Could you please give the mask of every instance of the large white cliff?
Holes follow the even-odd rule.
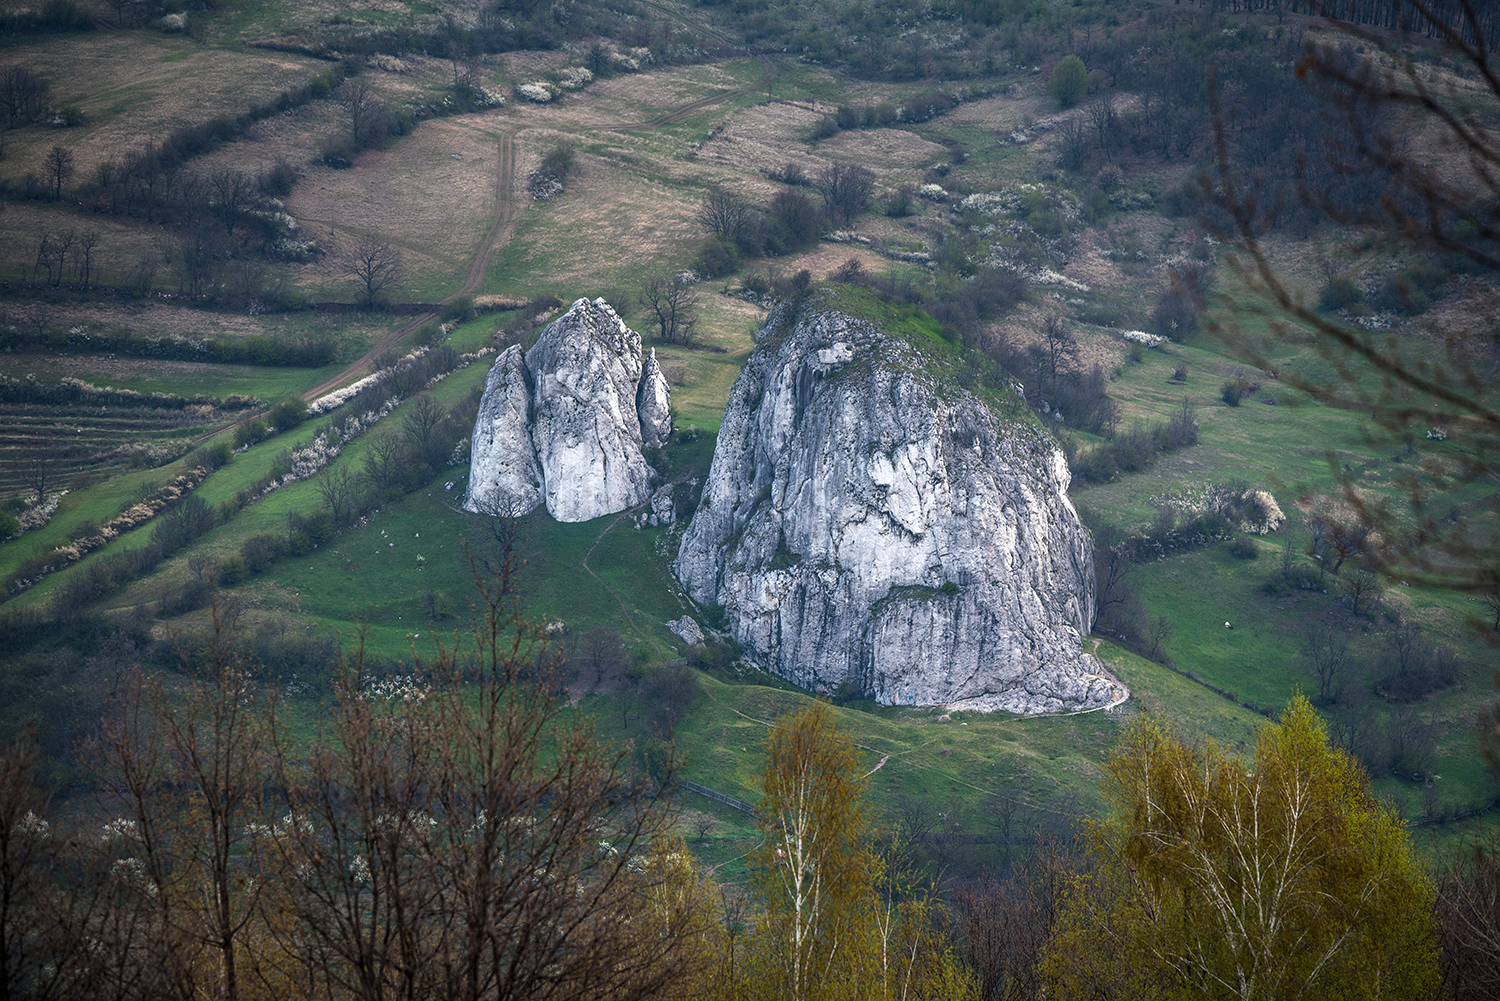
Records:
[[[1112,689],[1080,647],[1094,613],[1092,549],[1066,493],[1070,478],[1062,453],[1021,411],[1005,419],[971,393],[932,376],[930,360],[904,340],[840,312],[813,306],[796,319],[774,312],[730,396],[703,496],[681,545],[674,569],[694,601],[723,605],[730,633],[765,667],[808,689],[831,692],[847,685],[886,704],[945,705],[1030,713],[1108,705]]]
[[[640,335],[627,326],[603,298],[576,300],[566,314],[548,325],[534,346],[525,355],[514,345],[501,354],[490,371],[472,438],[470,482],[463,507],[471,511],[519,516],[544,503],[551,516],[562,522],[585,521],[642,504],[651,497],[650,470],[642,449],[660,446],[670,434],[670,391],[653,354],[643,366]]]

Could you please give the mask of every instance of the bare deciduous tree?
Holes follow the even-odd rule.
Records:
[[[1094,131],[1097,145],[1101,155],[1108,159],[1112,136],[1117,125],[1117,117],[1113,92],[1103,92],[1089,102],[1085,109],[1085,114]]]
[[[875,174],[867,168],[859,165],[834,162],[829,164],[820,171],[814,182],[814,186],[824,200],[826,212],[835,224],[848,225],[867,209],[876,179]]]
[[[1437,874],[1437,918],[1445,985],[1454,1001],[1475,1001],[1500,996],[1500,853],[1493,841],[1460,849]]]
[[[62,471],[62,454],[40,442],[25,445],[21,450],[19,466],[22,482],[34,492],[38,505],[44,501],[47,488]]]
[[[363,77],[354,77],[345,81],[339,92],[339,99],[344,115],[345,123],[349,131],[351,147],[356,150],[370,144],[382,135],[387,126],[390,111],[387,105],[381,100]]]
[[[402,448],[400,439],[396,433],[387,431],[368,437],[365,442],[365,455],[361,476],[377,491],[382,494],[390,490],[400,479],[399,458]]]
[[[433,468],[441,468],[446,457],[446,448],[440,432],[448,414],[439,403],[429,395],[424,394],[409,405],[401,429],[402,434],[417,454]]]
[[[94,276],[94,254],[102,236],[98,230],[91,229],[84,231],[73,251],[76,278],[81,282],[85,291],[89,288]]]
[[[756,217],[754,211],[738,194],[716,186],[705,198],[698,211],[697,220],[712,234],[722,238],[737,246]]]
[[[255,917],[264,882],[249,878],[246,863],[256,824],[263,819],[262,798],[268,779],[267,745],[274,728],[274,713],[237,648],[234,607],[216,598],[207,649],[194,656],[182,654],[193,678],[184,686],[169,691],[160,679],[135,670],[127,676],[119,711],[106,720],[100,740],[102,782],[125,817],[119,828],[119,872],[144,891],[170,952],[157,955],[177,991],[238,999],[246,988],[242,964],[248,927]]]
[[[1267,252],[1263,236],[1281,205],[1256,172],[1238,167],[1229,153],[1229,122],[1211,88],[1218,167],[1206,184],[1233,251],[1226,260],[1260,296],[1260,306],[1238,305],[1255,320],[1215,328],[1245,360],[1264,363],[1277,342],[1288,335],[1314,344],[1337,377],[1290,377],[1289,384],[1326,402],[1372,415],[1374,428],[1394,442],[1408,442],[1436,426],[1462,428],[1464,447],[1443,461],[1451,468],[1403,478],[1404,497],[1395,504],[1372,499],[1337,461],[1331,467],[1352,514],[1344,522],[1380,533],[1382,545],[1365,555],[1376,570],[1411,583],[1478,593],[1500,581],[1500,541],[1491,530],[1475,531],[1479,517],[1450,518],[1446,497],[1453,488],[1488,481],[1500,465],[1500,410],[1495,403],[1491,357],[1497,345],[1492,299],[1423,323],[1432,350],[1408,352],[1409,337],[1392,338],[1324,310],[1285,276]],[[1335,20],[1332,38],[1308,46],[1296,69],[1341,132],[1321,153],[1324,162],[1302,172],[1303,206],[1338,225],[1366,229],[1402,257],[1453,255],[1486,275],[1500,270],[1500,220],[1493,211],[1500,181],[1492,166],[1500,157],[1500,146],[1486,122],[1500,104],[1500,77],[1493,72],[1491,8],[1480,3],[1434,4],[1426,0],[1393,0],[1380,8],[1381,30]],[[1435,53],[1460,67],[1460,72],[1434,79],[1417,53]],[[1317,178],[1363,178],[1357,195]],[[1399,32],[1419,28],[1428,36],[1418,45]],[[1449,157],[1430,157],[1433,148],[1451,149]]]
[[[13,65],[0,68],[0,110],[4,111],[8,129],[24,125],[35,119],[44,110],[50,90],[50,84],[35,72],[23,66]]]
[[[442,652],[417,675],[370,685],[358,653],[340,671],[330,733],[314,745],[302,769],[287,752],[276,779],[288,792],[291,820],[271,832],[296,931],[281,938],[302,952],[316,991],[372,1000],[388,997],[603,999],[621,1001],[658,996],[693,972],[695,941],[708,933],[707,914],[679,882],[682,873],[655,855],[643,866],[649,843],[668,844],[663,787],[631,777],[627,750],[601,748],[555,682],[556,659],[540,626],[524,621],[503,581],[490,583],[480,597],[480,621],[465,650]]]
[[[696,309],[699,304],[699,296],[696,282],[689,276],[681,273],[657,272],[646,277],[639,295],[639,302],[653,313],[658,329],[658,339],[665,343],[691,344],[695,337]]]
[[[1338,697],[1342,684],[1342,679],[1348,663],[1348,635],[1343,631],[1324,624],[1314,624],[1305,630],[1299,649],[1300,659],[1317,680],[1320,700],[1325,704]]]
[[[361,289],[365,307],[373,307],[377,299],[396,288],[405,277],[404,261],[400,250],[391,244],[369,237],[360,237],[340,247],[332,257],[337,272],[341,275],[355,280]]]
[[[1087,131],[1080,115],[1072,114],[1065,118],[1058,128],[1059,142],[1059,161],[1064,168],[1070,170],[1077,170],[1082,167],[1087,147]]]
[[[74,156],[72,151],[59,145],[53,145],[44,157],[44,167],[53,187],[52,201],[60,201],[63,185],[74,173]]]
[[[979,997],[991,1001],[1041,997],[1042,993],[1038,975],[1040,962],[1069,878],[1078,863],[1061,842],[1045,840],[1024,867],[1016,867],[1004,878],[987,873],[957,889],[954,900],[955,929],[959,946],[979,981]]]
[[[602,684],[605,678],[612,675],[623,667],[626,657],[625,647],[618,630],[602,625],[595,625],[585,632],[579,653],[584,663],[592,668],[595,685]]]
[[[348,524],[356,508],[358,492],[358,482],[354,473],[345,465],[340,465],[334,468],[325,468],[314,480],[316,488],[333,517],[335,526],[341,528]]]

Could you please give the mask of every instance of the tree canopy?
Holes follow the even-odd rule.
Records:
[[[1050,949],[1047,972],[1057,996],[1157,998],[1423,998],[1434,994],[1438,976],[1432,886],[1413,855],[1404,828],[1392,811],[1373,797],[1361,766],[1330,743],[1323,724],[1307,700],[1299,694],[1278,723],[1265,726],[1252,759],[1243,761],[1210,742],[1189,744],[1149,717],[1132,726],[1105,766],[1104,790],[1111,811],[1087,832],[1093,868],[1074,881]]]

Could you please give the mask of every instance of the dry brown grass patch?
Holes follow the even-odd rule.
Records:
[[[25,65],[53,81],[53,104],[78,103],[87,117],[84,126],[66,129],[34,127],[12,132],[7,138],[7,174],[40,169],[42,157],[54,143],[74,150],[76,180],[91,177],[98,163],[119,158],[150,140],[160,140],[182,125],[201,122],[223,113],[237,113],[301,84],[327,68],[327,64],[300,55],[257,51],[243,53],[203,48],[185,39],[142,32],[115,33],[98,31],[82,36],[67,36],[9,50],[6,61]],[[188,57],[170,63],[161,60],[186,53]]]
[[[944,147],[903,130],[882,128],[845,132],[822,142],[819,148],[832,158],[857,162],[881,175],[896,171],[916,171],[943,158],[947,155]]]
[[[410,136],[347,171],[313,166],[288,200],[288,210],[302,222],[305,233],[325,240],[330,232],[348,236],[374,236],[399,246],[406,254],[410,277],[406,285],[462,283],[473,254],[496,214],[495,187],[498,168],[498,138],[458,118],[426,121]]]

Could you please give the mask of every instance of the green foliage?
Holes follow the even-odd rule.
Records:
[[[1330,312],[1347,309],[1356,311],[1363,307],[1365,300],[1364,292],[1354,278],[1346,273],[1342,273],[1329,276],[1319,293],[1318,306],[1321,310]]]
[[[0,541],[7,540],[21,534],[21,528],[19,520],[13,515],[5,512],[0,512]]]
[[[1293,698],[1280,723],[1262,728],[1252,761],[1240,761],[1211,742],[1187,744],[1155,719],[1140,720],[1128,731],[1105,766],[1104,790],[1111,812],[1089,828],[1089,850],[1093,864],[1071,886],[1045,962],[1051,997],[1205,998],[1318,996],[1324,998],[1427,998],[1438,984],[1432,885],[1417,862],[1400,818],[1371,796],[1362,767],[1330,743],[1324,726],[1305,697]]]
[[[1068,55],[1058,62],[1051,73],[1048,83],[1048,92],[1064,107],[1070,107],[1083,97],[1088,87],[1088,73],[1083,61],[1075,55]]]
[[[270,423],[278,431],[284,433],[295,428],[305,420],[307,413],[307,403],[298,396],[289,396],[277,402],[268,414]]]
[[[270,430],[269,426],[263,419],[254,419],[241,424],[235,429],[234,442],[234,448],[241,448],[258,442],[266,437]]]
[[[721,277],[732,273],[738,266],[738,250],[734,244],[720,237],[714,237],[705,241],[694,261],[694,270],[708,277]]]
[[[866,781],[856,747],[839,726],[833,708],[817,700],[799,712],[782,718],[765,740],[763,792],[757,815],[763,839],[750,858],[751,883],[761,909],[747,954],[730,977],[729,992],[742,997],[810,1001],[826,999],[896,999],[910,996],[957,1001],[976,997],[976,984],[937,932],[934,898],[907,873],[910,845],[898,837],[886,837],[877,856],[867,835],[863,799]]]
[[[1229,553],[1237,559],[1246,560],[1253,560],[1258,558],[1259,550],[1252,540],[1242,535],[1236,537],[1228,546]]]

